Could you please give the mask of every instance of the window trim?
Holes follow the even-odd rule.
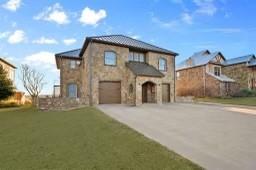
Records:
[[[75,83],[68,83],[67,86],[67,97],[70,98],[78,98],[78,85]],[[75,85],[76,87],[76,96],[74,97],[70,97],[69,88],[70,85]]]
[[[77,65],[75,60],[70,60],[69,63],[69,68],[72,69],[72,70],[77,68]],[[70,67],[73,65],[70,63],[74,62],[74,68]]]
[[[105,51],[104,52],[104,66],[109,66],[116,67],[117,65],[117,53],[115,51],[111,50],[107,50]],[[110,52],[115,54],[115,64],[106,64],[106,61],[105,63],[106,60],[105,61],[106,56],[107,51],[108,52]]]
[[[214,70],[214,75],[219,77],[221,74],[221,67],[215,66],[214,67],[213,72]],[[215,74],[215,69],[218,68],[219,70],[219,74],[217,74],[219,75]],[[217,73],[217,72],[216,71],[216,73]]]
[[[167,72],[168,68],[167,67],[167,59],[162,57],[161,56],[158,60],[158,70],[163,72]],[[165,66],[164,70],[160,69],[160,60],[164,60],[165,62]]]

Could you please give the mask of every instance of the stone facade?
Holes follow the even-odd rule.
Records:
[[[238,91],[238,87],[237,83],[233,82],[223,82],[217,79],[211,75],[206,72],[212,70],[213,64],[209,64],[207,65],[190,68],[177,71],[176,89],[177,96],[189,96],[204,97],[206,96],[211,97],[215,97],[228,96],[233,94]]]
[[[241,89],[251,88],[251,81],[252,79],[256,80],[256,67],[248,67],[245,62],[241,64],[232,65],[224,67],[223,66],[223,70],[224,74],[225,74],[235,80],[239,85]]]
[[[170,84],[170,98],[172,103],[174,101],[175,93],[175,70],[174,72],[175,57],[173,56],[160,53],[150,52],[145,53],[146,62],[151,65],[158,69],[158,60],[162,58],[166,59],[168,68],[167,72],[163,72],[164,76],[163,78],[147,77],[136,76],[126,65],[128,61],[129,52],[130,52],[129,48],[105,44],[101,43],[91,42],[86,49],[82,57],[80,65],[78,65],[76,69],[70,69],[68,65],[72,59],[61,59],[59,66],[60,68],[61,90],[61,97],[67,97],[67,85],[70,83],[76,83],[78,87],[78,97],[86,98],[92,101],[91,104],[95,105],[99,104],[99,83],[102,81],[121,81],[121,103],[124,104],[134,105],[138,105],[142,104],[142,94],[141,87],[143,83],[149,81],[154,82],[157,86],[157,103],[162,103],[162,83],[166,83]],[[109,66],[104,64],[104,53],[107,51],[112,51],[116,53],[117,62],[115,66]]]
[[[87,106],[89,103],[87,98],[65,98],[67,97],[59,98],[52,98],[49,97],[45,98],[39,98],[39,106],[38,106],[40,110],[64,110],[76,108]]]

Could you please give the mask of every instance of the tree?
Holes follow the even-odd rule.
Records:
[[[0,101],[8,98],[14,94],[14,89],[13,82],[8,78],[7,73],[2,66],[1,64],[0,66]]]
[[[38,72],[34,69],[25,64],[23,65],[21,65],[21,80],[23,84],[24,87],[31,97],[32,99],[32,104],[35,106],[37,103],[38,97],[42,90],[45,84],[44,81],[44,76],[43,74]]]

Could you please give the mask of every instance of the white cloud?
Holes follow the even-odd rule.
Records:
[[[24,42],[26,37],[25,36],[25,32],[22,30],[17,30],[15,31],[9,36],[8,41],[10,44],[17,44],[23,42]]]
[[[62,6],[58,3],[54,4],[54,5],[47,8],[42,12],[38,14],[38,15],[33,18],[36,20],[42,20],[52,22],[54,22],[61,25],[66,24],[68,24],[70,22],[68,16],[65,11],[64,11]]]
[[[40,39],[32,41],[32,43],[37,44],[58,44],[58,41],[52,38],[48,38],[42,37]]]
[[[193,2],[198,6],[198,10],[197,8],[196,13],[202,14],[205,15],[213,16],[217,11],[217,8],[214,3],[214,0],[193,0]]]
[[[6,32],[1,32],[0,35],[0,39],[2,39],[7,38],[10,34],[10,32],[8,31],[4,31]]]
[[[51,67],[55,66],[55,57],[54,53],[53,53],[46,51],[40,51],[42,52],[35,53],[25,57],[23,63],[24,64],[26,64],[36,66],[42,66],[46,68],[53,68]]]
[[[79,20],[82,24],[87,25],[97,26],[99,22],[103,19],[107,17],[107,14],[105,10],[103,9],[98,10],[100,11],[96,11],[92,9],[91,9],[88,7],[86,7],[82,12],[81,16]]]
[[[132,35],[131,38],[136,39],[140,39],[142,37],[139,35]]]
[[[156,17],[152,17],[152,22],[160,26],[160,27],[169,28],[173,28],[177,26],[178,25],[178,21],[177,20],[167,21],[163,21]]]
[[[16,11],[21,5],[21,0],[11,0],[7,1],[5,4],[1,5],[6,9],[12,11]]]
[[[193,24],[193,18],[190,14],[186,13],[182,13],[181,18],[181,20],[185,23],[189,24]]]
[[[211,29],[206,29],[202,31],[205,32],[217,32],[229,34],[232,33],[238,33],[242,31],[241,29],[237,28],[213,28]]]
[[[65,39],[64,38],[63,43],[68,46],[69,45],[71,45],[77,42],[78,41],[74,38],[69,38],[71,39]]]

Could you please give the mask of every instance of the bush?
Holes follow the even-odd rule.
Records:
[[[256,90],[245,89],[241,89],[241,90],[233,95],[233,97],[256,97]]]
[[[0,102],[0,108],[7,108],[14,107],[18,107],[21,105],[16,104],[18,103],[12,102]]]

